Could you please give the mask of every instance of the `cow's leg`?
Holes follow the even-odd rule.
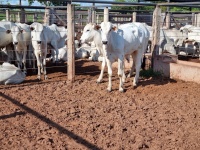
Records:
[[[97,78],[97,83],[100,83],[102,81],[105,67],[106,63],[105,57],[101,57],[103,58],[101,66],[101,70],[98,80]]]
[[[118,58],[118,76],[120,80],[119,89],[120,92],[124,92],[123,83],[124,69],[124,57],[123,56],[120,58]]]
[[[40,73],[41,69],[41,64],[39,54],[35,53],[36,59],[37,61],[38,73],[37,79],[41,80],[41,71]]]
[[[23,57],[22,61],[24,69],[23,67],[24,70],[25,75],[27,73],[26,64],[26,60],[27,50],[27,46],[25,46],[24,49],[23,53]]]
[[[132,53],[131,57],[132,55],[132,65],[129,73],[127,77],[131,77],[133,74],[135,67],[135,61],[137,53],[138,52],[133,52],[135,53]]]
[[[108,69],[108,77],[109,81],[107,90],[110,92],[112,91],[112,64],[110,60],[108,59],[106,59],[106,61]]]
[[[32,65],[33,59],[33,55],[32,57],[33,51],[33,49],[31,44],[29,44],[27,49],[28,59],[29,67],[32,67],[33,63]],[[33,67],[34,67],[34,66],[33,65]]]
[[[36,71],[35,64],[36,58],[33,52],[31,52],[31,59],[33,64],[32,65],[34,74]]]
[[[134,87],[137,86],[139,75],[142,61],[142,57],[143,55],[139,53],[138,52],[135,58],[135,65],[136,73],[133,81],[133,85]]]
[[[16,56],[18,68],[22,69],[21,68],[22,66],[19,52],[17,48],[16,47],[15,45],[14,48],[14,49]]]
[[[47,80],[48,78],[46,70],[46,63],[47,49],[47,43],[44,48],[43,57],[43,65],[44,75],[44,79]]]
[[[44,73],[43,71],[44,77],[44,79],[47,80],[48,78],[46,70],[46,56],[44,56],[43,61],[43,67]]]
[[[7,54],[8,55],[7,62],[10,62],[15,59],[14,57],[14,53],[13,48],[10,43],[9,46],[8,44],[5,48],[5,51]]]
[[[58,50],[56,41],[51,41],[51,45],[54,47],[56,55],[55,53],[55,62],[58,62]]]

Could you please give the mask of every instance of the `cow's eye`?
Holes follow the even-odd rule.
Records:
[[[89,32],[89,30],[86,31]]]

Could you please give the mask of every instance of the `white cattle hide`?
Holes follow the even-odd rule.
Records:
[[[100,56],[101,58],[99,51],[96,49],[92,49],[90,53],[89,61],[90,60],[95,61],[101,61],[101,60]]]
[[[46,67],[46,63],[47,47],[47,40],[46,40],[48,35],[47,32],[48,34],[47,30],[46,32],[43,31],[46,27],[39,23],[35,23],[37,22],[34,23],[30,25],[32,41],[32,45],[34,50],[34,53],[36,57],[38,70],[38,74],[37,79],[41,80],[41,73],[45,74],[44,75],[45,81],[48,77],[47,76]]]
[[[59,51],[58,54],[59,52],[58,56],[58,60],[61,61],[67,61],[68,60],[67,57],[67,47],[66,46],[62,48],[59,48],[58,51]]]
[[[84,58],[88,58],[89,56],[89,52],[85,49],[81,47],[82,48],[77,48],[75,52],[75,57],[78,59]]]
[[[11,29],[12,36],[15,52],[17,58],[18,68],[24,69],[25,73],[26,71],[26,65],[27,51],[28,53],[29,65],[31,65],[32,64],[30,59],[32,59],[32,53],[31,36],[31,31],[29,25],[26,24],[16,23],[16,26],[13,26]],[[23,62],[23,67],[25,68],[22,68],[22,64]]]
[[[12,40],[11,29],[13,26],[17,26],[12,22],[8,21],[0,21],[0,48],[3,49],[3,47],[5,51],[8,56],[7,62],[8,61],[14,60],[14,50],[11,44],[12,44]]]
[[[44,71],[44,75],[45,79],[47,79],[46,66],[47,44],[50,44],[54,49],[51,51],[53,56],[53,62],[58,61],[58,49],[64,47],[66,39],[67,39],[67,29],[64,27],[59,27],[54,24],[53,24],[50,26],[45,26],[39,23],[36,22],[30,25],[31,29],[32,43],[34,49],[34,53],[36,57],[37,61],[38,71],[38,79],[41,79],[41,73],[43,73]],[[54,55],[54,51],[55,50],[56,55]],[[40,71],[41,69],[41,72]]]
[[[116,27],[112,27],[114,26],[109,22],[102,22],[101,25],[101,38],[103,45],[103,55],[105,59],[108,69],[108,71],[109,81],[107,90],[110,91],[112,90],[112,63],[116,61],[118,61],[118,76],[120,80],[119,89],[119,91],[123,92],[124,90],[123,85],[123,81],[122,77],[124,77],[124,59],[125,53],[124,46],[125,48],[124,34],[123,30],[120,29],[116,30],[115,31]],[[101,82],[102,78],[101,76],[97,81],[97,82]],[[139,39],[136,44],[136,47],[139,43]],[[129,32],[130,34],[130,31]]]
[[[180,28],[181,33],[182,32],[188,34],[183,36],[185,37],[183,38],[185,38],[183,42],[183,46],[182,51],[184,48],[187,55],[189,54],[192,54],[194,56],[196,53],[199,56],[200,38],[200,27],[196,27],[191,25],[186,25]]]
[[[26,76],[24,72],[23,72],[18,68],[11,64],[7,62],[5,62],[1,65],[0,66],[0,84],[6,84],[4,85],[13,84],[18,84],[24,81]]]
[[[140,53],[144,53],[146,49],[149,37],[149,32],[143,24],[139,31],[138,29],[139,26],[140,28],[141,24],[139,23],[135,23],[135,25],[131,23],[132,24],[126,25],[122,25],[121,28],[125,30],[131,26],[131,29],[125,32],[127,36],[128,37],[130,37],[135,34],[133,27],[137,32],[137,33],[140,32],[142,36],[145,36],[143,38],[137,39],[134,41],[134,37],[131,42],[133,42],[132,45],[133,51],[138,49],[139,46],[141,50],[142,49],[143,52]],[[102,42],[101,31],[99,30],[100,26],[96,24],[90,23],[84,27],[83,33],[80,40],[82,44],[83,43],[88,43],[94,41],[95,44],[100,53],[101,56],[103,52],[103,46]],[[101,70],[101,72],[99,78],[97,79],[97,83],[100,83],[102,80],[106,62],[105,58],[108,57],[110,57],[109,53],[105,52],[103,56],[98,58],[99,61],[102,61]],[[133,55],[134,59],[138,61],[139,60],[140,62],[138,63],[136,63],[137,68],[140,68],[137,66],[141,66],[140,64],[141,60],[142,62],[142,56],[137,55],[137,52],[135,52],[135,54],[128,51],[129,47],[128,45],[127,47],[122,53],[126,54],[125,59],[129,58],[130,54]],[[116,48],[120,48],[121,41],[123,41],[124,40],[120,40],[115,42],[114,45]],[[134,84],[135,86],[138,79],[139,73],[137,73],[137,75],[134,80]],[[132,74],[134,65],[134,62],[133,64],[130,73],[131,74]],[[125,76],[123,72],[123,81],[125,80]],[[111,86],[109,85],[108,89],[109,91],[111,90]],[[127,45],[131,43],[125,42],[126,46]],[[120,87],[120,90],[123,91],[123,88]],[[116,32],[118,31],[114,32],[116,33],[112,32],[118,36]],[[118,56],[118,54],[117,53],[114,57]],[[114,61],[118,58],[116,58],[111,61]],[[133,48],[133,45],[135,45],[135,48]],[[113,49],[111,52],[113,53]],[[124,32],[125,31],[121,30],[122,31]],[[120,72],[121,71],[117,72],[120,73]],[[144,54],[139,54],[142,55]]]

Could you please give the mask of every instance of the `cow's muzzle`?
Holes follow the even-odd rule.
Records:
[[[41,41],[37,41],[37,44],[41,44]]]
[[[17,45],[18,43],[19,42],[14,42],[14,45]]]
[[[102,41],[102,42],[105,46],[108,42],[106,41]]]

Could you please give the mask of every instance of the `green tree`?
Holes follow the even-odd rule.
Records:
[[[34,1],[36,1],[40,2],[40,3],[45,5],[48,6],[52,6],[52,5],[56,6],[60,5],[59,6],[67,5],[67,2],[63,2],[62,0],[48,0],[50,1],[46,0],[28,0],[30,6]]]
[[[153,11],[154,9],[154,7],[152,6],[112,6],[111,9],[116,10],[133,10],[131,11],[141,10],[146,11],[144,10],[149,11]],[[113,0],[116,2],[125,2],[123,3],[130,2],[137,2],[140,0]]]

